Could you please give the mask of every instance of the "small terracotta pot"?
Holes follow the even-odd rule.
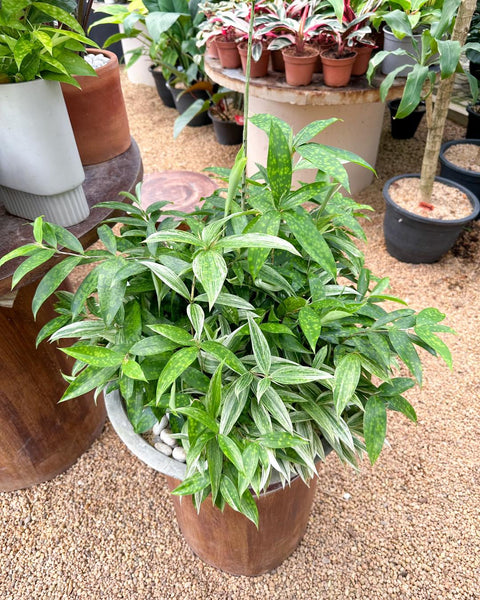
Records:
[[[311,83],[318,53],[314,48],[306,48],[304,55],[297,55],[292,52],[292,46],[283,50],[283,56],[285,63],[286,83],[294,87],[308,85]]]
[[[317,44],[319,43],[311,45],[318,51],[317,61],[316,59],[315,69],[314,72],[317,73],[322,73],[323,71],[322,65],[321,56],[320,56],[322,52],[328,50],[334,46],[335,45],[331,43],[329,44]]]
[[[109,62],[96,70],[97,76],[74,76],[80,85],[80,89],[68,84],[61,83],[62,90],[78,149],[83,165],[97,164],[111,159],[125,152],[131,146],[131,140],[127,115],[121,86],[119,66],[117,56],[112,52],[102,49],[88,49],[89,54],[102,54],[110,58]]]
[[[275,51],[271,51],[272,67],[273,70],[279,72],[285,72],[285,63],[283,57],[282,50],[273,50]]]
[[[206,55],[212,58],[218,59],[219,57],[218,51],[216,43],[216,36],[215,36],[208,38],[208,39],[206,43]]]
[[[371,55],[374,49],[374,46],[358,46],[354,48],[357,53],[353,66],[351,75],[355,76],[362,76],[367,72]]]
[[[351,76],[352,70],[357,54],[355,51],[352,51],[352,55],[345,58],[333,58],[326,55],[331,51],[329,50],[322,52],[321,56],[323,71],[325,85],[331,87],[343,87],[348,85]]]
[[[252,58],[250,68],[250,77],[253,78],[265,77],[268,73],[268,67],[270,55],[270,50],[263,48],[261,57],[257,62]],[[246,73],[247,60],[247,50],[248,46],[246,42],[241,42],[238,46],[238,50],[240,55],[242,67],[244,74]]]
[[[228,69],[232,69],[241,67],[241,62],[239,52],[236,43],[217,39],[216,44],[219,59],[222,67]]]

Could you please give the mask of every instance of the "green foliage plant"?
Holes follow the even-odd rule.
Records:
[[[17,83],[41,79],[56,80],[80,87],[72,75],[95,75],[95,71],[81,56],[87,46],[96,45],[86,37],[80,24],[69,12],[51,2],[38,2],[34,0],[3,0],[0,4],[0,83]]]
[[[437,334],[452,331],[441,323],[445,316],[432,307],[416,312],[388,294],[388,279],[375,277],[364,265],[364,258],[354,241],[366,239],[358,220],[368,208],[342,195],[341,186],[349,190],[345,163],[367,164],[353,153],[312,142],[312,138],[336,120],[315,121],[294,135],[288,124],[270,115],[255,115],[250,120],[268,135],[268,159],[255,175],[242,182],[246,160],[241,149],[232,170],[217,170],[227,185],[205,200],[202,208],[187,214],[169,209],[164,201],[142,209],[139,186],[135,196],[123,193],[132,203],[108,202],[102,205],[125,211],[121,218],[110,219],[97,230],[104,249],[84,250],[71,232],[38,218],[33,225],[34,242],[17,249],[0,260],[0,266],[13,258],[25,257],[13,276],[14,286],[31,271],[54,256],[61,260],[40,281],[32,305],[34,315],[77,265],[92,266],[75,292],[57,291],[57,316],[40,330],[38,341],[62,342],[61,350],[76,360],[62,402],[92,391],[121,390],[129,419],[138,433],[145,432],[168,411],[173,431],[186,451],[186,478],[173,493],[192,496],[197,507],[208,498],[222,510],[226,503],[258,525],[255,497],[267,488],[274,474],[285,485],[297,475],[307,482],[317,474],[316,464],[330,447],[343,462],[356,468],[364,450],[374,464],[385,442],[388,410],[399,411],[415,423],[417,415],[403,393],[422,380],[422,365],[417,349],[439,356],[451,367],[450,351]],[[294,188],[291,176],[298,168],[315,170],[316,181]],[[387,300],[398,303],[399,309],[389,310],[382,305]],[[119,234],[109,228],[120,220]],[[402,363],[411,376],[399,373]]]

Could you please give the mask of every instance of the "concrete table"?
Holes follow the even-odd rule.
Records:
[[[87,449],[102,430],[105,418],[105,408],[102,399],[96,405],[91,394],[63,403],[57,404],[67,385],[60,373],[70,373],[72,361],[54,345],[44,340],[36,350],[35,341],[38,333],[45,324],[57,315],[54,311],[55,298],[51,298],[45,303],[34,321],[31,310],[31,302],[40,278],[56,263],[50,261],[22,280],[17,293],[10,294],[11,277],[20,260],[5,264],[0,271],[0,491],[8,491],[26,487],[50,479],[70,466]],[[104,163],[85,167],[86,178],[84,187],[90,207],[107,200],[125,200],[117,194],[123,190],[132,191],[142,176],[142,165],[138,146],[134,143],[124,154]],[[0,257],[19,246],[33,241],[32,228],[26,220],[7,214],[0,201]],[[96,229],[103,220],[114,215],[114,211],[106,208],[93,208],[88,219],[68,229],[87,247],[97,240]],[[72,286],[67,279],[62,289],[72,291]]]
[[[295,88],[286,84],[284,73],[270,72],[267,77],[250,80],[250,91],[249,115],[267,113],[275,116],[289,123],[295,133],[313,121],[334,117],[343,120],[333,124],[316,137],[315,141],[328,145],[335,146],[358,154],[373,166],[375,165],[383,122],[385,103],[380,101],[379,87],[384,76],[377,76],[371,87],[364,76],[352,78],[348,87],[340,88],[325,87],[322,74],[314,74],[313,82],[308,86]],[[205,57],[206,72],[213,81],[233,91],[244,92],[245,77],[241,69],[223,69],[217,59]],[[251,175],[255,170],[255,163],[266,164],[267,150],[267,135],[250,123],[248,133],[249,138],[247,172]],[[357,165],[348,165],[352,194],[358,193],[370,184],[374,176],[371,172]],[[401,79],[390,88],[387,99],[401,97],[406,79]],[[296,175],[296,180],[312,181],[313,177],[299,171]]]

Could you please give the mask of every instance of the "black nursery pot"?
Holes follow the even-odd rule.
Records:
[[[425,103],[421,102],[417,108],[409,115],[401,119],[396,119],[394,118],[397,112],[401,99],[395,99],[388,102],[388,106],[390,111],[391,121],[391,133],[393,138],[398,139],[409,139],[413,137],[425,113]]]
[[[388,253],[399,261],[410,263],[432,263],[437,261],[452,247],[465,226],[477,215],[480,209],[479,201],[467,188],[441,177],[435,177],[436,181],[455,187],[466,194],[472,206],[472,213],[467,217],[456,220],[442,220],[431,218],[426,218],[407,211],[396,204],[392,199],[389,193],[390,186],[397,180],[410,177],[420,178],[418,174],[407,174],[394,177],[386,182],[382,192],[386,203],[386,209],[384,221],[384,235]]]
[[[183,114],[197,99],[208,100],[209,96],[205,90],[196,90],[192,92],[181,93],[185,91],[174,87],[167,83],[167,85],[171,92],[175,102],[175,105],[179,114]],[[207,111],[194,117],[188,124],[189,127],[198,127],[207,125],[212,123]]]
[[[480,139],[480,112],[473,110],[473,105],[467,105],[466,110],[467,110],[468,118],[466,136],[464,136],[468,139]],[[475,108],[480,109],[480,104],[477,104]]]
[[[472,144],[480,147],[480,139],[464,139],[460,140],[453,140],[442,145],[439,157],[441,165],[440,175],[461,185],[469,190],[480,200],[480,172],[476,172],[464,169],[447,160],[445,156],[447,149],[454,145],[465,144]]]
[[[167,82],[160,69],[155,70],[155,65],[150,65],[149,70],[153,77],[158,94],[162,101],[164,105],[170,108],[176,108],[175,102],[171,90],[167,86]]]
[[[469,64],[469,68],[470,74],[477,78],[480,82],[480,63],[476,63],[470,60]]]
[[[238,124],[234,121],[223,121],[214,115],[213,116],[209,110],[208,113],[213,123],[214,133],[219,144],[224,145],[237,145],[242,143],[243,131],[243,126]]]

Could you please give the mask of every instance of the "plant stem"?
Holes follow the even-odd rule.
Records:
[[[250,77],[252,44],[254,24],[255,6],[255,0],[252,0],[251,5],[249,28],[247,50],[247,57],[245,79],[246,77],[244,96],[244,117],[243,140],[242,140],[245,158],[247,157],[248,129],[249,99]],[[246,165],[242,175],[241,204],[241,211],[245,210],[246,188]]]
[[[421,201],[429,203],[431,198],[444,129],[454,82],[454,75],[439,81],[436,98],[430,125],[428,131],[425,149],[422,164],[420,183]],[[464,0],[460,4],[451,38],[452,41],[458,41],[463,47],[467,36],[470,24],[476,5],[476,0]]]

